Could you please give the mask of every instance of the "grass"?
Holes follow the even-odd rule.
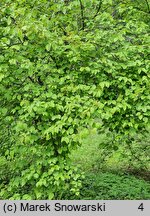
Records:
[[[107,152],[103,144],[107,142],[110,143],[111,141],[110,137],[106,134],[98,135],[100,134],[94,134],[90,132],[89,136],[83,140],[83,144],[76,150],[73,151],[71,157],[74,164],[80,166],[81,170],[85,172],[85,178],[83,182],[83,185],[80,196],[79,198],[74,197],[74,199],[135,199],[150,199],[150,174],[149,169],[146,170],[132,166],[130,159],[131,159],[127,149],[123,145],[116,151],[110,151],[108,155],[105,153]],[[124,150],[127,156],[122,157]]]
[[[90,199],[97,200],[128,200],[126,199],[132,200],[137,199],[135,200],[145,199],[143,200],[150,199],[150,184],[142,179],[138,179],[133,176],[126,174],[116,174],[109,172],[102,173],[100,172],[98,173],[92,173],[86,174],[85,181],[83,182],[83,186],[81,192],[80,199],[85,199],[92,200]]]
[[[102,153],[100,148],[99,147],[99,135],[95,134],[96,135],[89,134],[91,135],[86,138],[88,139],[83,140],[83,144],[76,150],[73,151],[71,157],[73,161],[73,163],[80,165],[81,165],[81,167],[84,171],[87,170],[91,170],[92,168],[95,164],[97,160],[101,157],[101,153]],[[100,138],[103,139],[103,137]]]
[[[146,168],[149,173],[150,169],[149,156],[150,153],[149,144],[146,144],[146,147],[144,151],[144,144],[142,143],[138,144],[134,144],[133,143],[134,147],[133,149],[135,158],[134,157],[133,159],[130,151],[126,145],[122,145],[120,144],[119,148],[116,150],[113,149],[111,144],[112,142],[112,136],[108,135],[107,133],[101,134],[93,133],[89,131],[89,136],[85,139],[83,141],[82,145],[72,152],[71,157],[73,163],[77,165],[81,165],[81,169],[85,171],[96,170],[100,169],[111,170],[119,170],[126,171],[129,167],[130,171],[132,166],[133,169],[138,169],[138,168],[142,170]],[[149,143],[150,137],[149,137],[144,141],[148,143]],[[139,161],[136,161],[138,157]],[[109,147],[111,149],[108,151]]]

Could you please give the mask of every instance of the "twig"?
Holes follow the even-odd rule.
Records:
[[[145,0],[148,10],[148,13],[150,13],[150,8],[149,4],[147,0]]]
[[[149,14],[150,12],[150,11],[145,11],[137,7],[134,7],[135,9],[143,13]]]
[[[97,16],[101,8],[102,4],[102,0],[100,0],[98,6],[96,13],[93,17],[94,18]]]
[[[84,8],[83,4],[81,0],[79,0],[80,4],[81,14],[82,26],[81,30],[84,30],[85,28],[84,14]]]

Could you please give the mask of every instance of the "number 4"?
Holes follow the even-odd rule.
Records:
[[[144,209],[143,203],[141,203],[138,208],[139,210],[143,211]]]

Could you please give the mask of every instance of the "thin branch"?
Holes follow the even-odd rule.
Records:
[[[67,36],[67,33],[65,29],[59,24],[58,23],[58,27],[60,27],[60,28],[63,32],[64,35]]]
[[[148,13],[150,13],[150,7],[148,1],[149,0],[145,0],[148,10]]]
[[[55,64],[57,69],[59,69],[59,67],[57,63],[56,58],[49,54],[50,58],[52,59]]]
[[[41,79],[39,75],[37,78],[37,80],[38,84],[42,86],[44,85],[43,81]],[[28,77],[32,83],[35,83],[34,79],[32,77],[28,76]]]
[[[35,83],[33,78],[29,76],[27,77],[32,81],[30,82]]]
[[[6,44],[1,47],[3,48],[9,48],[16,45],[22,45],[22,43],[18,42],[11,44],[7,44],[6,46]]]
[[[64,0],[64,2],[67,6],[69,2],[69,0]]]
[[[84,30],[85,29],[85,25],[84,14],[84,8],[83,4],[81,0],[79,0],[80,4],[81,14],[81,21],[82,19],[81,23],[82,21],[82,26],[81,30]]]
[[[100,0],[98,6],[96,13],[93,17],[94,18],[97,16],[101,8],[102,4],[102,0]]]
[[[140,8],[136,7],[134,7],[135,9],[143,13],[149,14],[150,12],[149,10],[149,12],[147,11],[141,10]]]
[[[37,80],[39,85],[43,86],[44,85],[43,81],[42,81],[40,76],[38,76]]]

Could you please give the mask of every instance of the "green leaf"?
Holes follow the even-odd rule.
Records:
[[[4,76],[5,75],[0,73],[0,83],[4,77]]]
[[[49,192],[48,195],[48,199],[51,200],[54,198],[54,193],[53,192]]]

